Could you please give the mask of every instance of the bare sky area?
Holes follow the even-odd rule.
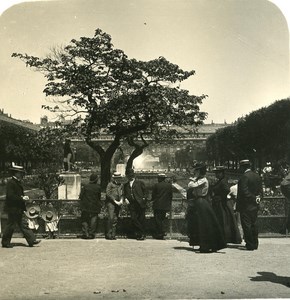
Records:
[[[0,107],[15,118],[29,120],[39,124],[40,117],[48,113],[40,108],[46,101],[43,91],[46,82],[42,74],[33,71],[18,59],[10,57],[13,52],[24,53],[42,57],[49,53],[51,48],[58,45],[66,45],[73,38],[77,39],[82,36],[93,36],[96,28],[100,28],[112,36],[114,47],[122,49],[131,59],[148,60],[162,56],[186,70],[195,70],[196,74],[182,84],[191,94],[198,95],[205,94],[209,96],[200,108],[209,114],[206,122],[232,122],[244,115],[263,106],[267,106],[277,100],[290,97],[289,80],[289,33],[285,16],[290,10],[282,3],[284,16],[273,2],[262,0],[111,0],[62,0],[58,1],[41,1],[25,2],[9,6],[5,0],[5,9],[0,18]],[[279,5],[279,0],[272,0]]]

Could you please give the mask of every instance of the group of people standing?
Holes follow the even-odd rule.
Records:
[[[233,207],[232,194],[225,175],[225,168],[222,166],[218,166],[213,170],[216,174],[217,182],[212,186],[209,185],[209,181],[206,177],[206,166],[202,164],[196,164],[191,170],[193,176],[188,185],[187,195],[188,205],[186,217],[189,241],[190,246],[199,246],[199,251],[204,253],[215,252],[228,246],[227,243],[240,244],[242,240]],[[240,216],[245,243],[245,250],[254,250],[258,249],[258,240],[257,217],[260,198],[262,191],[262,181],[259,175],[251,170],[251,164],[249,160],[242,160],[240,163],[240,170],[242,174],[238,182],[236,195],[234,195],[236,203],[236,209]]]
[[[146,219],[145,214],[148,197],[148,190],[143,181],[136,178],[133,168],[126,171],[127,182],[123,183],[124,180],[120,173],[114,172],[111,179],[106,188],[106,198],[107,220],[105,237],[109,240],[116,240],[116,232],[122,204],[128,206],[132,227],[132,236],[140,241],[145,240],[146,236],[145,223]],[[100,212],[102,204],[101,195],[101,189],[97,181],[98,179],[96,174],[90,175],[90,182],[82,188],[80,195],[80,201],[82,213],[81,215],[82,225],[82,238],[87,239],[94,238],[96,227],[96,220],[97,216]],[[172,199],[172,187],[171,183],[167,182],[165,174],[159,174],[157,183],[153,186],[152,195],[153,206],[155,225],[155,231],[154,238],[159,239],[164,239],[166,232],[164,228],[164,221],[166,217],[166,213],[170,211]]]
[[[214,170],[218,182],[211,186],[206,176],[206,165],[196,163],[190,171],[192,176],[188,185],[187,194],[187,208],[186,219],[190,246],[199,246],[200,252],[215,252],[226,247],[228,243],[240,244],[242,240],[238,227],[237,220],[234,212],[232,199],[230,195],[234,194],[236,203],[236,211],[239,212],[245,243],[245,250],[256,250],[258,246],[258,240],[257,217],[262,189],[262,181],[259,175],[251,170],[250,160],[242,160],[240,164],[241,176],[238,182],[236,193],[231,192],[225,176],[225,167],[217,166]],[[134,238],[141,241],[146,238],[145,223],[145,214],[148,197],[148,190],[143,181],[136,178],[134,170],[130,169],[126,171],[127,182],[123,183],[123,179],[120,173],[114,172],[106,190],[106,203],[107,213],[106,240],[116,240],[116,231],[122,205],[128,205]],[[39,242],[23,217],[23,213],[26,209],[24,192],[21,183],[24,173],[23,167],[13,165],[11,169],[12,177],[8,182],[5,205],[5,210],[8,215],[8,221],[2,237],[2,247],[10,248],[15,224],[19,226],[29,246],[36,246]],[[98,183],[98,175],[93,173],[90,177],[90,182],[82,187],[80,195],[80,200],[82,231],[82,238],[91,239],[95,238],[98,216],[102,207],[101,187]],[[173,190],[171,182],[166,181],[166,174],[158,174],[158,182],[153,185],[151,201],[153,202],[153,208],[155,224],[155,232],[152,236],[157,239],[164,239],[166,232],[164,225],[166,214],[171,210]]]

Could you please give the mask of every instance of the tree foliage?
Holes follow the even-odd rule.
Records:
[[[76,132],[82,136],[90,146],[98,152],[101,160],[102,178],[106,184],[110,176],[108,164],[120,143],[132,135],[138,137],[146,135],[156,139],[177,135],[177,129],[172,129],[172,125],[183,127],[189,125],[193,127],[201,124],[206,117],[206,113],[200,111],[199,107],[206,95],[198,96],[190,95],[188,91],[180,88],[179,83],[187,79],[195,73],[194,71],[184,71],[177,65],[171,63],[163,57],[151,60],[146,62],[128,58],[126,54],[120,49],[115,49],[111,41],[111,36],[97,28],[93,37],[82,37],[78,40],[74,39],[63,49],[53,51],[51,55],[44,58],[40,58],[23,54],[15,54],[11,55],[22,59],[26,65],[43,73],[47,80],[44,92],[47,96],[54,97],[56,106],[45,106],[45,108],[55,112],[70,114],[78,118],[76,124]],[[102,133],[108,133],[115,138],[106,150],[93,139]]]
[[[289,161],[290,139],[290,98],[277,101],[267,107],[261,108],[240,119],[234,124],[219,130],[208,138],[206,147],[209,158],[218,162],[235,161],[245,158],[249,158],[260,167],[267,161],[277,162],[282,160]]]
[[[1,165],[1,169],[4,170],[6,164],[10,165],[13,162],[23,165],[27,168],[42,168],[44,165],[53,164],[59,168],[62,161],[63,154],[62,147],[63,135],[62,130],[45,128],[38,131],[34,131],[12,123],[4,122],[0,122],[0,145]]]
[[[0,153],[1,169],[4,170],[6,163],[10,165],[12,161],[25,165],[29,162],[34,162],[35,160],[34,153],[31,147],[34,143],[35,138],[36,134],[33,130],[11,123],[3,121],[0,121]]]

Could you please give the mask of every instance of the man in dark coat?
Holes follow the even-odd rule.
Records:
[[[31,229],[29,229],[27,219],[23,218],[23,214],[26,209],[25,201],[29,198],[24,195],[24,191],[21,182],[24,176],[25,172],[22,166],[13,165],[13,167],[9,169],[12,173],[12,179],[9,180],[6,187],[6,197],[5,201],[4,210],[8,214],[8,218],[6,227],[3,233],[2,242],[2,248],[12,248],[11,241],[15,227],[16,223],[23,234],[29,246],[32,247],[35,245],[39,244],[40,241],[36,239],[35,235]]]
[[[242,175],[238,182],[238,188],[236,209],[240,212],[241,222],[244,234],[245,241],[247,250],[254,250],[258,249],[258,236],[257,217],[259,206],[260,198],[262,191],[262,181],[259,175],[251,170],[251,164],[249,160],[241,160],[240,163],[240,168]]]
[[[90,175],[90,182],[82,187],[81,192],[79,197],[80,199],[81,216],[82,228],[82,234],[81,238],[86,239],[94,239],[95,237],[97,222],[98,215],[100,212],[102,206],[101,197],[101,186],[97,183],[98,179],[98,175],[94,173]]]
[[[147,196],[147,191],[144,182],[139,180],[135,178],[135,174],[133,169],[129,169],[126,173],[127,179],[128,177],[128,182],[124,184],[124,194],[125,202],[129,204],[129,208],[132,222],[136,237],[137,240],[145,240],[145,215]]]
[[[154,238],[163,240],[166,234],[164,226],[164,221],[166,217],[166,213],[170,211],[171,209],[173,191],[172,190],[172,184],[168,182],[165,181],[167,175],[163,174],[158,174],[158,183],[156,183],[153,187],[152,192],[152,196],[154,216],[156,228],[156,232],[154,236]]]

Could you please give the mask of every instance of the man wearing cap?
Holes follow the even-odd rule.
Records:
[[[131,218],[135,233],[136,239],[142,241],[145,239],[145,215],[147,195],[147,191],[144,182],[139,180],[135,178],[135,174],[133,169],[126,170],[126,175],[128,179],[128,182],[124,184],[124,193],[125,203],[129,203],[129,207]]]
[[[120,210],[120,208],[123,203],[123,186],[121,182],[122,178],[121,174],[117,172],[114,172],[112,176],[111,180],[108,184],[106,190],[106,203],[108,215],[106,235],[106,239],[111,240],[116,240],[116,232],[117,226]]]
[[[79,197],[80,199],[81,216],[82,228],[82,234],[81,238],[86,239],[94,239],[95,237],[97,222],[98,215],[100,212],[102,206],[101,197],[101,188],[98,183],[98,176],[95,172],[90,175],[90,179],[89,183],[83,186]]]
[[[29,229],[27,219],[23,218],[23,214],[26,209],[25,201],[28,197],[24,195],[24,191],[21,182],[24,176],[25,172],[23,167],[14,165],[10,169],[12,174],[12,178],[7,182],[6,191],[6,197],[5,201],[4,210],[8,214],[8,218],[6,227],[3,233],[2,240],[2,248],[12,248],[11,241],[14,230],[16,224],[18,225],[20,230],[23,234],[29,246],[32,247],[35,245],[39,244],[40,241],[36,239],[35,235],[31,229]]]
[[[158,175],[158,183],[157,183],[153,186],[152,193],[153,209],[154,213],[154,217],[156,228],[156,232],[153,238],[163,240],[166,234],[164,226],[164,222],[166,217],[166,213],[170,211],[171,209],[173,191],[172,190],[172,184],[168,182],[165,181],[166,177],[166,175],[162,173]]]
[[[254,250],[258,249],[258,239],[257,216],[259,207],[260,197],[262,190],[262,181],[259,175],[251,170],[251,164],[249,160],[241,160],[240,163],[240,170],[242,175],[238,182],[238,188],[236,210],[240,212],[241,222],[244,234],[245,241],[247,250]]]

